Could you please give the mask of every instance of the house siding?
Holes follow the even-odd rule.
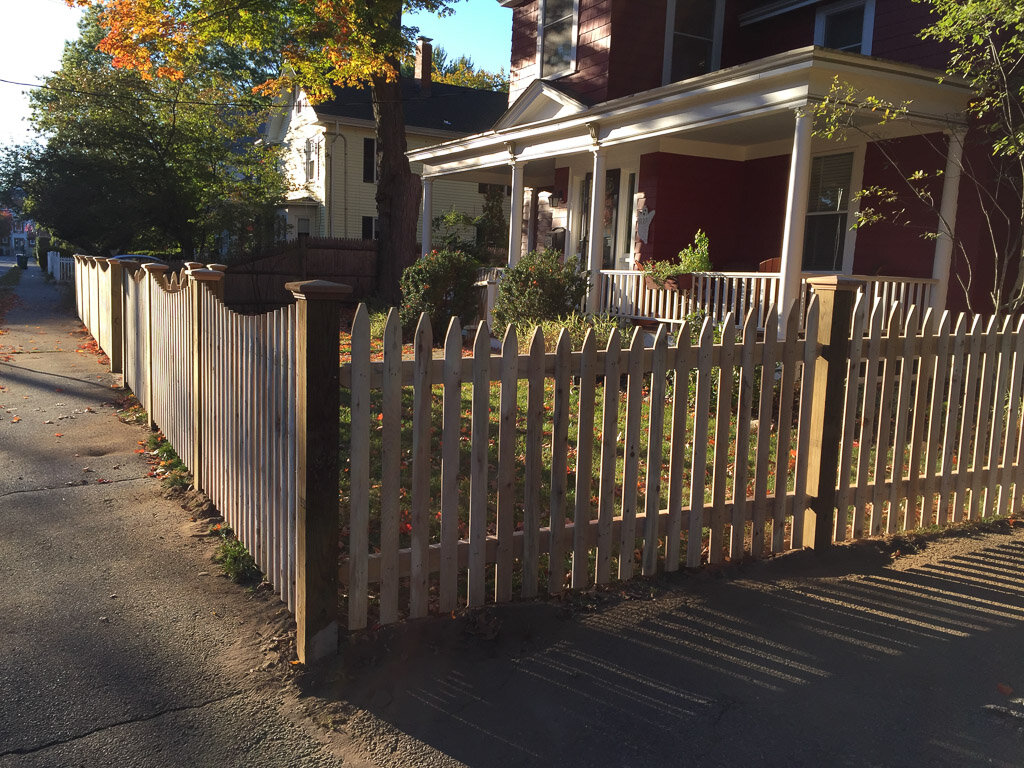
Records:
[[[575,69],[571,74],[552,79],[551,82],[581,101],[592,104],[607,100],[609,96],[610,51],[612,34],[612,14],[613,0],[580,0],[580,6]],[[540,76],[537,61],[537,49],[540,0],[534,1],[514,9],[509,104],[513,103],[526,87]]]
[[[912,277],[931,278],[935,243],[923,236],[937,229],[937,206],[942,194],[942,176],[934,176],[945,168],[946,141],[940,133],[889,141],[883,146],[872,142],[866,147],[863,188],[877,186],[895,190],[900,196],[899,205],[915,223],[913,227],[895,222],[884,221],[859,228],[853,268],[854,274],[896,274]],[[927,186],[936,206],[923,205],[906,192],[906,174],[920,169],[933,178]],[[898,157],[899,168],[890,162],[889,157]],[[880,207],[883,214],[887,209]]]
[[[326,144],[333,152],[332,217],[329,228],[325,226],[321,235],[344,238],[361,238],[363,217],[376,217],[376,184],[363,182],[363,140],[375,136],[372,127],[342,126],[339,130],[341,136],[335,141],[333,126],[326,134]],[[442,178],[434,181],[433,192],[432,218],[452,209],[474,216],[482,214],[484,198],[479,192],[477,183],[454,181]],[[407,139],[409,150],[435,144],[438,137],[410,134]],[[417,239],[422,239],[422,218],[417,221]],[[411,170],[418,175],[421,171],[421,167],[414,164]],[[322,194],[318,199],[327,200]],[[508,207],[506,203],[505,210],[507,217]]]
[[[667,11],[666,0],[649,0],[644,5],[643,14],[649,23],[637,24],[637,9],[626,3],[613,4],[611,11],[611,24],[614,30],[614,43],[609,52],[609,69],[607,98],[611,99],[654,88],[662,84],[664,53],[664,21]]]
[[[950,51],[943,45],[932,40],[921,40],[918,36],[919,32],[931,23],[933,18],[925,4],[876,0],[872,55],[879,57],[901,61],[941,70],[945,70]]]

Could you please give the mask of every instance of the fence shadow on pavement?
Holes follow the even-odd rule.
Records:
[[[902,569],[883,566],[877,550],[862,546],[862,556],[795,553],[805,566],[823,565],[817,576],[797,576],[785,557],[755,568],[751,577],[681,576],[625,587],[591,613],[583,597],[571,617],[566,604],[500,606],[467,620],[418,622],[373,636],[377,656],[350,661],[347,680],[334,689],[310,692],[344,705],[349,714],[347,730],[371,756],[390,765],[445,764],[438,752],[469,766],[572,765],[734,765],[743,760],[758,765],[1018,765],[1024,746],[1018,726],[1024,710],[1010,688],[1024,688],[1024,667],[1018,650],[1024,637],[1024,541],[1001,535],[994,544]]]

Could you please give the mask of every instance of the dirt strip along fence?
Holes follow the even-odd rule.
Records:
[[[927,314],[867,303],[856,280],[814,279],[803,332],[796,312],[780,336],[775,313],[677,331],[587,340],[574,351],[565,332],[550,349],[540,334],[507,334],[497,355],[482,324],[468,350],[456,321],[437,350],[428,322],[421,318],[411,349],[403,351],[397,314],[392,311],[381,339],[372,339],[366,307],[356,310],[347,361],[339,362],[339,319],[345,287],[319,281],[290,284],[296,303],[266,316],[241,316],[226,309],[217,295],[223,275],[197,265],[168,281],[162,266],[79,258],[75,274],[80,315],[135,392],[295,614],[300,660],[337,652],[341,603],[350,629],[623,579],[882,533],[1006,514],[1020,507],[1024,323]]]

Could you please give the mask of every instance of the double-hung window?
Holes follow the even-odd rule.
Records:
[[[578,0],[541,0],[538,36],[540,78],[553,78],[571,73],[575,69],[576,46],[579,13]]]
[[[875,0],[845,0],[824,6],[817,11],[814,44],[832,49],[871,55]]]
[[[663,77],[664,83],[675,82],[720,69],[724,0],[670,0],[667,9],[665,49],[666,53]]]
[[[849,214],[854,154],[852,152],[814,157],[812,161],[808,208],[805,226],[803,269],[813,271],[841,271],[843,266]]]

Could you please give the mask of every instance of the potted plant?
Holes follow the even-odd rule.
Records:
[[[666,289],[679,291],[692,289],[693,273],[710,271],[712,267],[709,256],[709,237],[701,230],[697,230],[693,243],[680,251],[676,261],[655,261],[644,264],[643,269],[648,288]]]

